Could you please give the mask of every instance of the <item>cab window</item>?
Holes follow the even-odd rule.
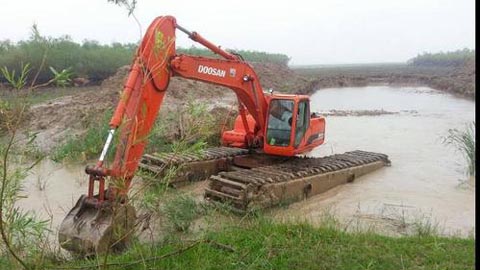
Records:
[[[294,104],[293,100],[274,99],[270,101],[269,110],[269,114],[267,130],[267,142],[269,145],[280,146],[290,146],[290,138],[292,126],[292,120]]]

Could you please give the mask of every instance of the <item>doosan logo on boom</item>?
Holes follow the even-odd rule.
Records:
[[[200,65],[198,67],[198,73],[202,73],[216,76],[221,77],[225,77],[227,71],[211,67]]]

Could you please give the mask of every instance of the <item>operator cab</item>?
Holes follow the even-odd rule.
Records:
[[[268,95],[268,114],[266,128],[266,135],[264,139],[264,151],[269,154],[287,156],[292,156],[296,154],[310,150],[323,143],[324,132],[325,128],[325,122],[324,118],[310,113],[310,106],[309,97],[305,95],[277,95]]]
[[[268,117],[268,123],[266,135],[267,137],[267,144],[275,146],[290,146],[290,137],[292,128],[294,105],[294,101],[289,99],[273,99],[270,103]]]

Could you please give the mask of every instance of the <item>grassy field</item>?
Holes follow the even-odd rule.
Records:
[[[434,236],[416,236],[397,238],[381,236],[374,233],[347,233],[335,228],[327,227],[315,228],[306,224],[279,224],[260,217],[242,224],[224,226],[218,230],[208,231],[194,240],[180,240],[176,236],[158,244],[136,244],[125,254],[91,261],[79,260],[61,264],[49,265],[53,268],[60,267],[67,269],[232,269],[391,269],[472,269],[475,263],[474,239],[443,238]]]

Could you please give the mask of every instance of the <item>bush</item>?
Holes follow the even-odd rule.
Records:
[[[467,169],[466,171],[469,176],[475,176],[475,121],[469,123],[464,130],[452,129],[448,129],[448,135],[444,139],[445,144],[453,145],[457,150],[461,152],[467,162]]]
[[[82,136],[69,137],[65,143],[54,150],[51,159],[57,162],[60,162],[65,160],[70,161],[78,160],[81,161],[86,161],[97,157],[101,152],[105,142],[109,128],[109,121],[112,115],[112,111],[108,110],[104,115],[102,121],[98,122],[94,121],[89,126],[86,133]],[[115,150],[113,144],[108,153],[110,156]]]
[[[193,221],[198,215],[198,206],[195,199],[190,196],[184,195],[179,195],[170,200],[166,203],[164,207],[164,211],[168,220],[171,224],[175,230],[184,232],[189,229]]]
[[[47,82],[51,76],[50,70],[41,67],[53,66],[58,70],[67,69],[71,69],[77,77],[86,77],[93,81],[100,81],[114,74],[118,68],[131,62],[136,46],[135,44],[124,44],[114,43],[110,45],[101,45],[97,42],[87,40],[80,44],[73,42],[67,35],[59,38],[41,39],[32,38],[26,41],[21,41],[15,44],[8,41],[4,41],[0,42],[0,66],[18,70],[21,68],[21,63],[30,63],[32,68],[32,73],[35,74],[40,70],[37,80],[40,83]]]
[[[27,40],[14,43],[8,40],[0,41],[0,67],[5,67],[10,70],[21,70],[22,63],[30,63],[31,70],[31,74],[36,74],[40,68],[37,79],[38,84],[46,82],[51,78],[51,74],[47,67],[53,66],[58,70],[69,69],[73,72],[75,77],[83,77],[87,78],[91,81],[96,82],[106,79],[112,75],[122,66],[127,65],[131,62],[137,47],[136,43],[114,43],[105,45],[93,40],[85,40],[81,43],[74,42],[68,35],[55,38],[41,36],[38,31],[37,27],[33,25],[31,37]],[[257,62],[267,62],[287,65],[290,59],[287,55],[275,53],[270,53],[245,50],[238,50],[237,53],[243,56],[246,61]],[[189,48],[177,48],[177,53],[212,57],[219,57],[206,48],[198,48],[193,46]],[[6,77],[0,77],[0,82],[6,82]],[[34,80],[33,76],[27,79]]]
[[[151,131],[148,135],[148,141],[145,152],[149,153],[158,152],[174,152],[179,154],[198,152],[207,146],[216,145],[220,142],[219,134],[220,134],[219,116],[213,116],[208,109],[206,104],[193,100],[188,100],[184,106],[178,106],[176,111],[171,112],[164,116],[158,117]],[[78,160],[85,161],[95,158],[100,154],[104,145],[109,128],[109,122],[112,115],[112,110],[107,110],[104,114],[102,121],[91,121],[85,134],[78,136],[73,136],[67,139],[65,143],[57,147],[53,152],[51,156],[52,160],[57,162]],[[115,146],[118,142],[115,138],[108,152],[108,157],[111,158],[115,152]],[[0,102],[0,120],[2,116],[1,112],[2,106]],[[119,135],[120,131],[115,134]]]
[[[226,50],[235,54],[239,54],[245,60],[251,62],[265,62],[279,64],[283,65],[287,65],[290,59],[287,55],[278,53],[270,53],[257,51],[245,50]],[[206,49],[193,46],[189,48],[178,48],[177,53],[210,57],[220,57],[207,49]]]
[[[408,61],[409,64],[414,66],[435,67],[459,67],[465,65],[469,60],[474,62],[475,58],[475,50],[471,50],[467,48],[464,49],[450,52],[430,53],[424,53],[413,58]]]

